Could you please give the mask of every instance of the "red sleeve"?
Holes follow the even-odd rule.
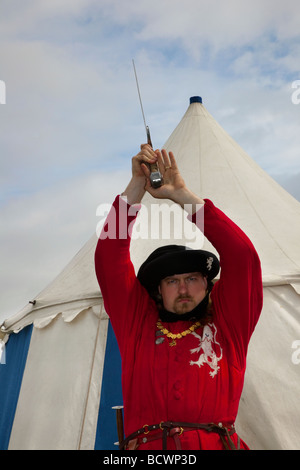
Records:
[[[257,253],[252,243],[242,230],[209,200],[205,199],[204,208],[204,234],[216,249],[219,254],[221,271],[220,280],[216,282],[212,292],[212,300],[215,307],[216,320],[222,327],[223,334],[234,342],[239,361],[244,362],[246,355],[249,341],[258,320],[262,307],[262,279],[260,261]]]
[[[106,311],[109,316],[120,347],[121,355],[125,345],[126,337],[134,334],[140,328],[144,315],[147,310],[147,305],[150,300],[149,296],[136,277],[135,270],[130,258],[130,229],[133,225],[139,208],[128,205],[123,199],[118,196],[115,200],[108,215],[98,241],[95,253],[95,268],[98,281],[104,302],[104,306]]]

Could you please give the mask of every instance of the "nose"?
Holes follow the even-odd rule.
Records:
[[[178,291],[180,294],[185,293],[186,293],[188,289],[187,290],[187,285],[185,281],[185,279],[180,279],[180,281],[178,287]]]

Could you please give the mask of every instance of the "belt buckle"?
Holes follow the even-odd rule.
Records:
[[[148,426],[150,425],[146,424],[143,426],[144,432],[144,434],[148,434],[150,431],[148,428],[150,427]],[[147,431],[146,429],[147,428]]]
[[[177,426],[171,427],[171,426],[169,427],[170,431],[173,429],[179,430],[180,431],[176,431],[176,434],[180,435],[184,432],[184,428],[182,427]],[[164,431],[165,427],[163,427],[164,421],[161,421],[159,424],[159,428],[163,431]]]

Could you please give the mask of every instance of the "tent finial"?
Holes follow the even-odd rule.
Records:
[[[190,104],[195,103],[202,103],[202,98],[199,96],[194,96],[190,98]]]

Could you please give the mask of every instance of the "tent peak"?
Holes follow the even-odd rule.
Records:
[[[190,97],[190,104],[195,103],[202,103],[202,97],[198,96],[192,96],[194,97]]]

